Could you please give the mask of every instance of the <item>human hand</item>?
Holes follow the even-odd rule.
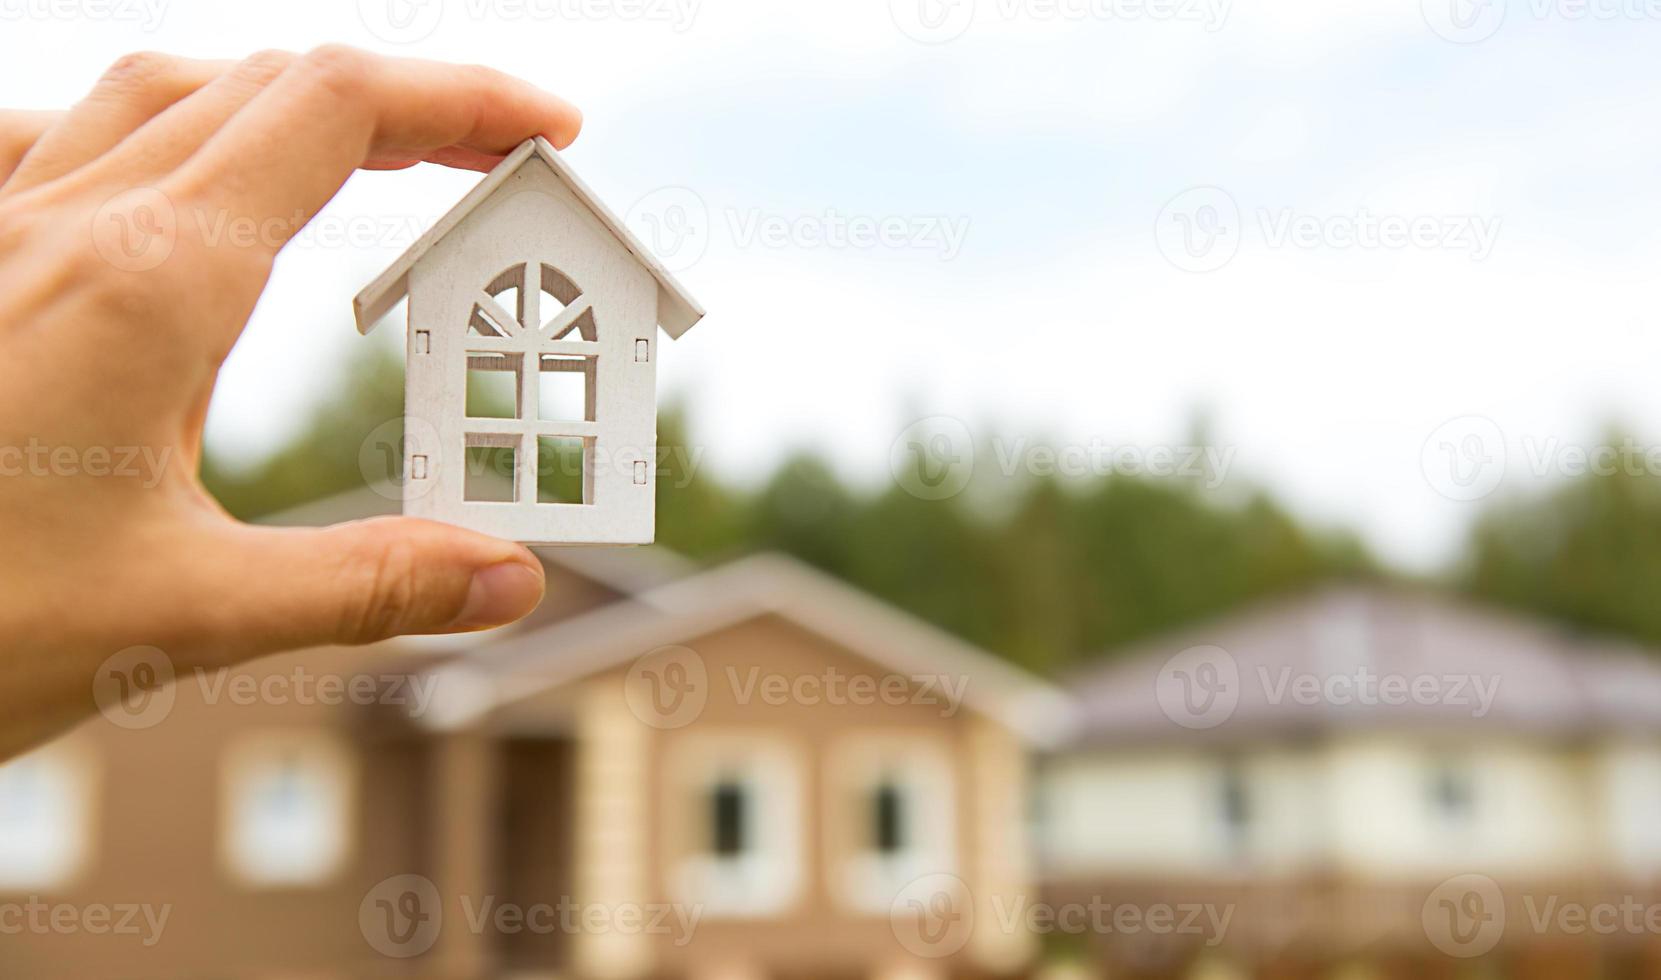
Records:
[[[484,172],[526,138],[541,134],[563,149],[581,128],[580,113],[560,99],[488,69],[384,58],[337,46],[301,56],[267,51],[234,65],[137,54],[115,64],[86,99],[65,113],[0,113],[0,522],[0,759],[47,737],[92,711],[94,672],[110,656],[138,644],[163,649],[179,669],[223,666],[275,651],[327,644],[363,644],[406,633],[460,632],[500,625],[529,613],[543,595],[542,567],[524,547],[441,524],[394,517],[311,531],[243,526],[205,493],[198,476],[204,419],[217,375],[268,281],[275,255],[359,168],[398,169],[424,160]],[[260,230],[254,242],[203,233],[238,223]]]

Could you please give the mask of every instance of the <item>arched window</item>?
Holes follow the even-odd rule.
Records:
[[[598,417],[598,326],[592,304],[566,275],[546,263],[526,261],[504,270],[477,293],[468,320],[466,415],[468,419],[465,501],[476,502],[548,504],[593,504],[593,426]],[[490,425],[485,420],[501,420],[514,425]],[[534,465],[534,481],[522,469]],[[523,438],[528,422],[530,439]]]

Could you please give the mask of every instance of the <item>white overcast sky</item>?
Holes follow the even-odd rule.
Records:
[[[884,480],[894,438],[918,416],[955,416],[979,434],[1037,435],[1061,444],[1154,447],[1181,443],[1196,409],[1208,410],[1238,477],[1265,483],[1311,519],[1356,527],[1387,557],[1416,568],[1446,560],[1479,504],[1455,498],[1534,487],[1577,465],[1568,447],[1591,445],[1612,420],[1651,440],[1661,434],[1656,258],[1661,250],[1661,20],[1637,0],[1356,0],[801,0],[282,0],[0,0],[0,103],[41,108],[72,102],[116,55],[142,47],[219,58],[338,40],[385,52],[492,64],[568,96],[585,110],[588,127],[568,158],[611,205],[680,248],[669,258],[712,315],[663,357],[667,388],[690,402],[710,463],[732,476],[755,475],[792,448],[818,445],[859,481]],[[246,460],[277,444],[330,385],[354,343],[394,343],[398,321],[367,342],[349,327],[350,297],[477,178],[427,169],[355,178],[321,220],[383,230],[361,246],[291,248],[224,375],[209,429],[213,446]],[[1355,244],[1349,225],[1359,216],[1417,226],[1434,246]],[[818,231],[850,218],[910,229],[894,243],[831,244]]]

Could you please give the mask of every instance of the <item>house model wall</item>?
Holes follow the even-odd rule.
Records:
[[[653,541],[655,511],[657,326],[677,338],[703,317],[702,309],[622,223],[581,183],[543,138],[525,142],[355,301],[359,329],[366,334],[401,298],[409,297],[403,486],[404,512],[531,544],[644,544]]]

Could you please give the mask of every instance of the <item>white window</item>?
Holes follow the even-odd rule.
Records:
[[[954,872],[955,835],[951,756],[944,748],[915,737],[856,736],[840,742],[827,757],[826,783],[832,795],[830,803],[844,818],[834,829],[833,851],[841,855],[838,886],[846,905],[870,913],[886,913],[904,886],[923,875]]]
[[[90,819],[90,791],[87,767],[76,751],[53,745],[0,766],[0,890],[51,888],[65,884],[85,865]]]
[[[353,817],[353,768],[344,749],[326,736],[306,734],[252,736],[234,747],[226,756],[223,815],[223,847],[230,871],[245,883],[262,886],[303,886],[325,882],[342,867],[350,853]]]
[[[672,834],[682,858],[674,871],[675,888],[684,902],[701,905],[707,914],[728,917],[762,917],[782,913],[793,903],[799,891],[802,865],[800,828],[802,815],[799,763],[792,753],[771,740],[717,736],[683,740],[669,769],[677,783],[671,790],[683,804],[675,809],[687,818]]]

